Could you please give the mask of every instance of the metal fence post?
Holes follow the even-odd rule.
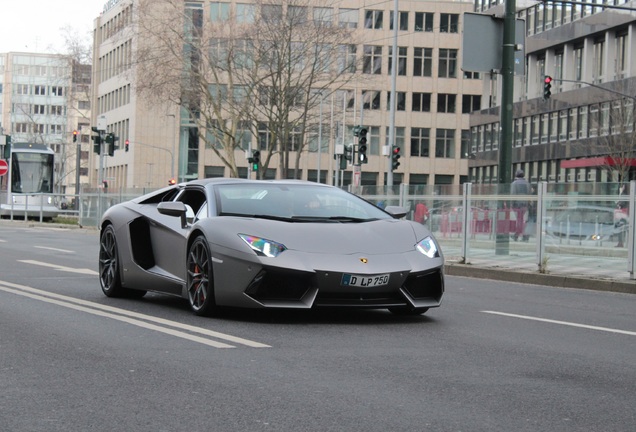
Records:
[[[462,202],[463,212],[462,220],[463,232],[462,244],[461,249],[462,263],[467,264],[470,262],[468,257],[469,251],[469,223],[471,219],[471,203],[472,183],[464,183],[463,186]]]
[[[538,182],[536,217],[536,258],[539,271],[543,273],[546,269],[544,264],[545,254],[545,240],[543,235],[546,211],[546,207],[544,204],[544,197],[546,196],[547,186],[547,182]]]
[[[636,181],[630,181],[629,209],[628,216],[629,220],[628,225],[628,240],[627,244],[628,250],[628,270],[630,274],[630,279],[635,279],[636,261],[636,185]]]

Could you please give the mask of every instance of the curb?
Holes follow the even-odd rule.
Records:
[[[571,288],[632,294],[636,294],[636,281],[622,281],[603,279],[595,279],[575,277],[564,275],[555,275],[526,272],[497,268],[487,268],[477,267],[467,264],[445,263],[445,275],[468,277],[520,283],[532,284],[564,288]]]

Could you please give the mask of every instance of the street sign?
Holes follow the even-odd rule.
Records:
[[[3,176],[8,173],[8,164],[5,159],[0,159],[0,176]]]

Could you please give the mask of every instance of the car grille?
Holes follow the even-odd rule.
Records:
[[[314,304],[318,306],[326,307],[343,306],[368,307],[370,308],[377,307],[402,306],[406,304],[405,300],[396,290],[387,292],[352,293],[319,292]]]
[[[302,298],[313,285],[313,280],[312,276],[305,273],[263,270],[254,279],[246,291],[246,294],[261,302],[287,300],[285,301],[300,301]]]
[[[416,300],[433,299],[438,302],[441,300],[444,290],[443,277],[439,269],[433,272],[410,274],[404,284],[404,288],[411,297]]]

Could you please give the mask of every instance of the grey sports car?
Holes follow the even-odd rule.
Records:
[[[238,179],[205,179],[174,185],[112,207],[105,212],[100,225],[99,280],[105,296],[141,297],[148,291],[177,295],[187,299],[196,315],[211,315],[221,306],[252,308],[286,308],[307,309],[317,307],[385,308],[396,314],[409,315],[422,314],[430,308],[439,306],[444,292],[443,255],[435,239],[424,225],[401,219],[405,212],[400,206],[381,209],[359,197],[332,186],[295,180],[257,181]]]

